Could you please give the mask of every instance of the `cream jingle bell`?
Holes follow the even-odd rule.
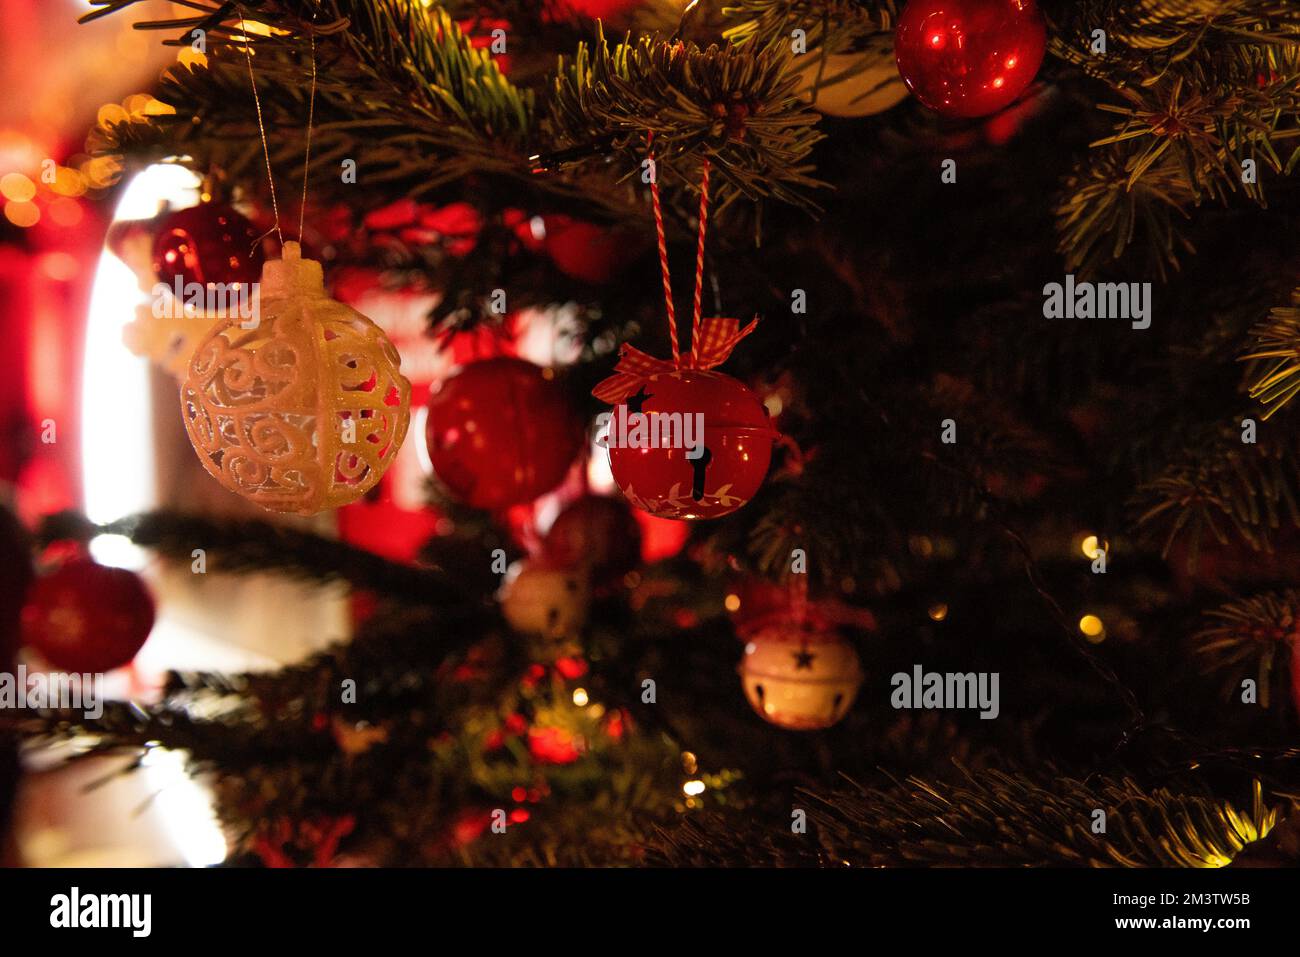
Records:
[[[590,600],[590,588],[586,574],[582,569],[557,567],[544,562],[524,562],[504,587],[501,602],[502,613],[508,624],[517,632],[555,639],[574,638],[586,622]]]
[[[853,645],[832,631],[822,631],[793,620],[766,625],[749,635],[739,669],[745,694],[753,709],[769,723],[792,730],[817,730],[831,727],[843,718],[853,703],[863,680],[859,658]]]
[[[256,309],[251,319],[229,318],[216,325],[196,348],[180,392],[186,430],[203,466],[224,486],[268,510],[309,514],[355,502],[378,482],[398,452],[409,425],[410,382],[399,373],[400,357],[381,329],[368,318],[325,294],[321,263],[302,258],[298,242],[284,242],[282,259],[264,263]]]

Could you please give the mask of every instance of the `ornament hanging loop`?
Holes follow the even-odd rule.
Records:
[[[647,134],[647,146],[651,167],[651,194],[671,346],[674,366],[698,369],[701,365],[701,339],[702,293],[708,216],[710,165],[707,157],[703,161],[701,177],[697,248],[692,317],[690,329],[691,352],[686,362],[682,363],[672,290],[666,238],[659,185],[658,168],[653,149],[654,133]]]
[[[239,18],[240,30],[264,157],[274,220],[273,227],[257,239],[258,244],[274,231],[282,246],[285,242],[282,231],[268,141],[260,97],[256,82],[252,58],[252,42],[242,6],[236,5]],[[302,194],[298,235],[298,242],[302,241],[305,218],[314,116],[314,107],[317,85],[317,68],[315,50],[315,14],[313,14],[313,27],[309,33],[311,81],[307,122]]]

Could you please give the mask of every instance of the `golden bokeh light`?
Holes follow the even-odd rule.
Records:
[[[6,219],[11,223],[21,228],[29,228],[40,221],[40,211],[34,203],[28,202],[17,202],[12,200],[5,203],[4,212]]]
[[[1094,643],[1101,641],[1105,635],[1105,628],[1103,623],[1100,618],[1095,615],[1087,614],[1080,619],[1078,626],[1081,633]]]
[[[32,180],[22,173],[10,172],[0,178],[0,193],[5,199],[20,203],[27,202],[33,199],[36,194],[36,187]]]

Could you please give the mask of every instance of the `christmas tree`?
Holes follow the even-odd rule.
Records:
[[[207,571],[344,583],[354,596],[355,628],[327,651],[273,673],[173,673],[159,702],[110,703],[97,719],[65,709],[16,722],[36,742],[77,737],[95,754],[178,749],[213,783],[236,865],[1217,866],[1298,861],[1288,822],[1300,800],[1300,445],[1300,308],[1292,169],[1300,155],[1300,9],[1275,0],[1001,1],[987,0],[602,0],[194,0],[177,19],[139,22],[182,54],[151,92],[154,109],[111,115],[90,134],[93,150],[130,170],[168,160],[205,177],[205,201],[183,221],[162,217],[148,234],[164,286],[261,283],[261,314],[212,310],[176,364],[185,430],[211,480],[267,509],[265,520],[232,521],[169,509],[95,526],[66,513],[44,523],[41,543],[119,534],[182,570],[202,551]],[[430,532],[409,561],[365,541],[281,524],[278,514],[374,503],[403,440],[428,453]],[[345,300],[427,293],[426,335],[458,368],[412,390],[411,354]],[[518,340],[545,315],[554,362],[521,360]],[[84,21],[135,14],[133,0],[99,0]]]

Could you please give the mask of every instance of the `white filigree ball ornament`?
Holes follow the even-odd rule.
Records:
[[[222,485],[268,510],[308,515],[356,501],[378,482],[398,452],[409,426],[410,382],[400,374],[400,356],[380,328],[359,312],[326,296],[321,263],[302,258],[298,242],[285,242],[281,260],[265,262],[252,317],[230,317],[212,328],[195,350],[181,389],[181,406],[186,430],[202,464]]]

